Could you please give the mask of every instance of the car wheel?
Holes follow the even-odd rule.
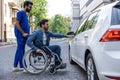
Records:
[[[86,63],[87,73],[88,80],[99,80],[98,77],[95,65],[93,58],[91,54],[90,53],[87,57]]]
[[[72,59],[70,52],[70,45],[69,47],[69,60],[70,64],[75,64],[75,63]]]

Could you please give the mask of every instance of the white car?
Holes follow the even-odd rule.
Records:
[[[110,4],[102,7],[88,15],[87,17],[82,20],[81,24],[75,33],[75,37],[71,40],[69,42],[69,57],[70,63],[74,63],[74,62],[81,66],[83,69],[87,71],[88,80],[120,80],[120,2],[118,1],[115,2]]]

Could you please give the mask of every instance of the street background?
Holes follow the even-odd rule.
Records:
[[[0,80],[87,80],[86,72],[80,67],[77,65],[73,65],[69,64],[68,53],[68,41],[66,41],[63,39],[55,39],[57,40],[52,40],[51,45],[57,44],[61,46],[62,52],[62,56],[61,54],[63,61],[67,63],[67,67],[66,69],[57,71],[57,73],[53,75],[50,75],[47,71],[44,73],[36,75],[32,75],[27,73],[23,73],[22,71],[16,72],[12,72],[12,71],[14,56],[16,48],[16,44],[10,45],[8,45],[0,46]],[[27,46],[26,45],[26,50],[30,49]]]

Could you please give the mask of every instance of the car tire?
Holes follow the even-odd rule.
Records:
[[[88,54],[86,62],[86,64],[87,76],[88,80],[99,80],[96,69],[95,64],[93,58],[91,54]]]
[[[70,45],[69,48],[69,56],[68,54],[69,58],[69,63],[71,64],[75,64],[75,63],[72,59],[70,52]]]

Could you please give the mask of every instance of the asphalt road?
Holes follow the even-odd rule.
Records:
[[[87,80],[86,72],[80,67],[77,65],[73,65],[69,64],[68,57],[68,42],[67,42],[63,40],[53,40],[51,44],[52,45],[56,44],[60,45],[62,50],[62,54],[61,56],[63,60],[63,61],[67,63],[67,68],[65,70],[61,70],[57,71],[57,73],[53,75],[51,75],[46,71],[45,73],[36,75],[32,75],[28,73],[23,73],[22,71],[16,72],[14,72],[12,71],[14,56],[16,48],[16,45],[9,45],[0,47],[0,80]],[[26,47],[26,51],[28,48],[29,47]]]

